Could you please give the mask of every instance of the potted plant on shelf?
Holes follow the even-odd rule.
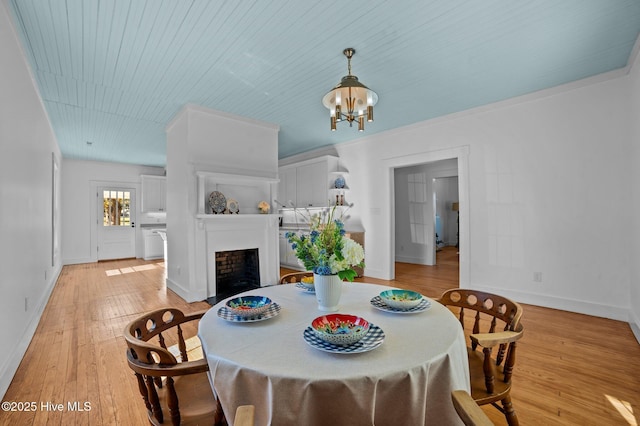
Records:
[[[314,286],[319,309],[323,311],[337,311],[341,294],[343,280],[352,281],[357,275],[353,267],[364,267],[364,250],[361,245],[346,236],[342,216],[335,218],[336,210],[335,206],[314,214],[309,214],[307,209],[307,220],[309,224],[309,233],[287,232],[286,237],[291,244],[301,265],[307,270],[314,272]]]

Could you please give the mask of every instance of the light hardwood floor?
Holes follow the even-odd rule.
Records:
[[[30,346],[3,401],[37,402],[38,410],[31,412],[0,412],[0,425],[146,425],[146,413],[133,376],[126,364],[122,330],[127,323],[141,313],[165,306],[174,306],[189,312],[209,307],[205,302],[187,304],[163,285],[163,263],[134,259],[64,267]],[[519,346],[512,395],[521,425],[636,425],[640,423],[640,348],[627,323],[532,306],[524,305],[525,335]],[[434,298],[446,289],[458,286],[458,265],[455,249],[438,252],[438,266],[430,267],[397,263],[396,278],[393,282],[363,277],[359,280],[412,289]],[[491,407],[483,407],[497,425],[507,424],[501,414]],[[78,412],[69,411],[67,403],[90,403],[90,411]],[[47,411],[40,405],[48,402],[64,405],[64,411]]]

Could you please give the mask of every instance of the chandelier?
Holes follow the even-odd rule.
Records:
[[[368,122],[373,122],[373,106],[378,102],[378,97],[376,93],[363,84],[359,82],[357,77],[351,74],[351,59],[355,53],[355,49],[351,48],[346,48],[342,53],[347,57],[348,63],[348,74],[342,78],[341,82],[323,97],[322,102],[324,106],[330,110],[331,130],[335,132],[337,122],[346,121],[351,128],[357,119],[359,131],[364,131],[364,127],[365,117]]]

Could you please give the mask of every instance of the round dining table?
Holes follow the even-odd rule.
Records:
[[[468,361],[464,333],[456,317],[445,307],[427,298],[428,308],[412,313],[389,312],[372,300],[382,292],[393,287],[356,282],[344,282],[338,313],[360,316],[382,331],[377,343],[372,345],[370,350],[363,344],[362,352],[328,351],[303,335],[315,318],[327,314],[318,310],[315,295],[295,283],[264,287],[233,296],[252,295],[268,296],[273,302],[275,309],[261,321],[242,321],[228,313],[223,300],[211,308],[200,320],[198,333],[209,368],[210,382],[231,425],[237,405],[254,404],[256,425],[288,426],[369,425],[385,426],[406,425],[462,425],[451,402],[451,391],[459,389],[470,390]]]

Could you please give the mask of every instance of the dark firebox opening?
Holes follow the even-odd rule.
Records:
[[[260,287],[260,281],[258,248],[249,249],[215,252],[216,278],[216,296],[206,300],[212,305],[226,298],[242,292]]]

